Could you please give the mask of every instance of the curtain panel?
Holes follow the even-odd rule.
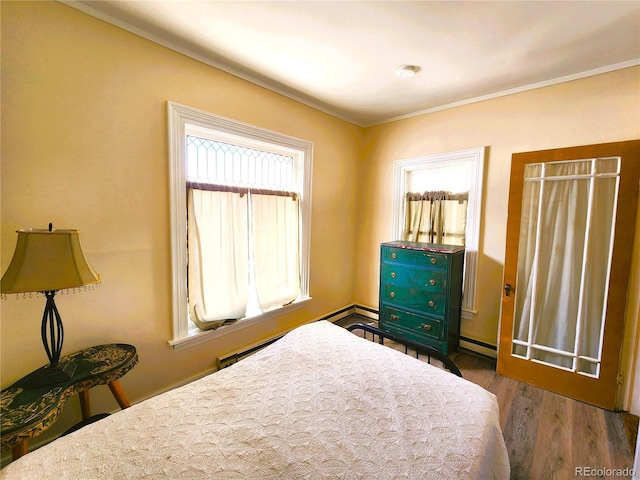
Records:
[[[404,240],[416,242],[437,243],[464,246],[468,199],[468,192],[456,194],[443,191],[434,191],[421,193],[410,192],[406,194],[406,206]]]
[[[192,321],[201,329],[217,328],[225,323],[245,316],[249,292],[248,285],[249,258],[248,231],[248,204],[247,197],[234,192],[224,192],[188,189],[188,301]]]
[[[256,289],[259,302],[263,311],[267,311],[293,302],[298,296],[300,291],[299,260],[299,215],[297,198],[251,193],[251,210]]]
[[[291,303],[299,296],[300,289],[299,266],[299,203],[297,193],[271,190],[261,190],[205,184],[187,183],[188,202],[188,299],[191,318],[198,328],[205,330],[219,327],[247,316],[249,305],[253,298],[257,297],[259,310],[263,312]]]

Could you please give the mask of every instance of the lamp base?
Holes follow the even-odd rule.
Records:
[[[59,364],[50,364],[38,370],[34,376],[29,381],[29,387],[34,388],[42,387],[56,384],[60,384],[65,382],[71,380],[77,368],[77,362],[68,362],[70,363]]]

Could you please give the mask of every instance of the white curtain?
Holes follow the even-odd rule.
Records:
[[[602,316],[606,307],[610,252],[612,238],[610,234],[613,228],[617,179],[613,178],[599,178],[594,183],[594,192],[593,196],[595,200],[592,210],[591,226],[588,239],[589,245],[588,261],[585,265],[585,282],[587,294],[583,301],[584,313],[583,317],[584,327],[581,331],[580,342],[580,354],[595,358],[600,358],[600,342],[603,324]]]
[[[536,344],[547,346],[568,352],[574,351],[582,268],[589,193],[589,179],[546,181],[543,201],[541,233],[539,237],[538,260],[537,267],[539,273],[535,287],[538,293],[536,301],[532,342]],[[540,353],[541,360],[571,368],[573,359],[546,353]],[[565,175],[571,175],[575,165],[564,165]]]
[[[607,282],[610,239],[614,210],[616,180],[612,178],[589,178],[591,165],[588,161],[548,164],[545,177],[553,177],[548,180],[536,180],[525,182],[524,188],[518,257],[518,272],[516,288],[516,307],[514,321],[514,338],[526,342],[552,348],[569,353],[565,355],[533,349],[530,353],[533,358],[566,368],[573,368],[574,355],[584,355],[598,359],[599,346],[606,295],[605,288]],[[594,362],[579,362],[578,370],[595,375]],[[540,165],[527,167],[526,173],[532,177],[538,177]],[[513,352],[524,356],[523,346],[515,345]],[[593,201],[589,220],[590,195]],[[575,341],[579,329],[581,337]],[[590,194],[592,180],[594,192]]]
[[[227,321],[244,317],[246,312],[248,293],[248,197],[235,192],[210,191],[188,188],[188,282],[189,302],[192,320],[201,329],[217,328]]]
[[[251,204],[252,232],[254,250],[255,280],[258,299],[263,312],[290,303],[298,297],[300,291],[299,264],[299,217],[297,196],[264,195],[251,193]]]
[[[525,182],[523,188],[523,202],[521,212],[521,220],[520,224],[517,274],[515,306],[514,325],[514,338],[524,342],[528,341],[531,308],[534,302],[533,262],[535,257],[536,237],[540,197],[541,182]],[[513,353],[523,356],[527,355],[527,350],[516,346]],[[531,171],[530,176],[536,175]],[[529,171],[533,168],[528,166]]]
[[[237,191],[222,191],[215,187],[211,190],[188,187],[188,286],[190,315],[193,322],[201,329],[217,328],[225,323],[273,309],[293,302],[300,294],[299,259],[299,202],[296,194],[285,192],[268,192],[257,190],[255,194],[245,189],[229,189]]]
[[[465,246],[465,234],[468,199],[468,193],[458,194],[451,194],[447,192],[437,191],[438,192],[412,193],[407,194],[404,237],[407,241],[457,245]]]

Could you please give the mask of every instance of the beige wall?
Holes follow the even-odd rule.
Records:
[[[361,154],[362,129],[215,69],[56,2],[2,2],[2,92],[1,271],[5,272],[15,247],[17,229],[25,227],[45,228],[50,221],[58,228],[78,228],[85,253],[102,278],[102,287],[92,291],[56,297],[65,328],[65,353],[99,343],[122,342],[136,345],[141,363],[121,380],[130,400],[137,401],[212,369],[218,353],[223,353],[319,317],[352,303],[355,272],[355,188],[339,188],[353,183]],[[248,329],[181,351],[174,351],[167,343],[171,336],[169,202],[167,118],[166,101],[172,101],[315,142],[314,160],[310,291],[313,299],[306,308],[282,317],[268,325]],[[1,383],[3,388],[47,361],[38,329],[44,306],[44,298],[18,299],[12,296],[1,302]],[[91,392],[95,411],[110,411],[118,408],[106,387],[98,387]],[[53,432],[78,419],[78,408],[69,407],[64,413],[75,417],[54,427]]]
[[[46,226],[51,220],[57,228],[79,228],[85,253],[103,279],[100,289],[57,298],[66,330],[65,353],[98,343],[127,342],[137,346],[141,363],[121,380],[133,402],[209,371],[217,355],[353,303],[377,307],[379,243],[390,239],[392,164],[399,159],[482,146],[489,147],[486,161],[479,264],[478,314],[462,326],[463,335],[495,344],[500,305],[510,158],[513,152],[640,138],[638,67],[364,129],[347,123],[229,75],[60,4],[49,2],[2,2],[1,271],[6,269],[15,246],[16,228]],[[178,352],[167,345],[171,333],[168,155],[166,102],[170,100],[311,141],[315,144],[313,190],[310,305],[264,326],[245,330]],[[38,330],[45,300],[9,298],[0,302],[0,380],[3,387],[46,362]],[[94,411],[112,411],[118,408],[105,386],[91,390]],[[51,437],[80,417],[75,398],[62,419],[46,436]]]
[[[366,129],[365,149],[360,170],[361,184],[367,187],[360,191],[363,209],[358,219],[357,277],[355,303],[376,307],[378,291],[379,243],[391,240],[393,161],[402,159],[479,147],[489,147],[485,164],[478,275],[476,314],[472,320],[462,320],[461,335],[495,345],[499,320],[505,243],[509,176],[512,153],[635,139],[640,138],[640,66],[588,78],[380,125]],[[627,341],[622,365],[631,365],[630,347],[634,342]],[[638,321],[637,312],[626,320],[631,327]],[[632,390],[640,391],[639,384]]]
[[[461,327],[462,335],[495,345],[499,318],[505,242],[510,161],[512,153],[586,144],[591,144],[640,138],[640,94],[639,83],[640,69],[636,67],[597,76],[398,121],[366,129],[365,153],[360,170],[361,184],[368,187],[360,191],[363,211],[359,217],[358,232],[356,302],[371,306],[377,305],[379,256],[379,242],[391,240],[393,161],[402,159],[479,147],[489,147],[485,161],[482,216],[480,238],[476,315],[472,320],[464,320]]]

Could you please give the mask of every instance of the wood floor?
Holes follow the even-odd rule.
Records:
[[[511,478],[515,480],[560,480],[578,478],[603,479],[632,477],[617,474],[616,469],[630,471],[633,465],[633,453],[636,447],[631,447],[622,414],[608,411],[543,390],[497,374],[495,360],[464,351],[450,355],[462,372],[464,378],[483,387],[496,395],[500,410],[500,421],[511,464]],[[384,342],[393,348],[393,342]]]
[[[464,352],[451,355],[465,378],[487,389],[497,396],[500,410],[500,421],[509,455],[512,479],[538,479],[542,480],[584,478],[579,469],[603,470],[630,469],[633,465],[633,451],[628,440],[622,414],[605,410],[577,401],[498,375],[495,371],[495,361]],[[630,478],[629,475],[616,477],[613,472],[602,472],[610,475],[592,475],[587,478]]]

